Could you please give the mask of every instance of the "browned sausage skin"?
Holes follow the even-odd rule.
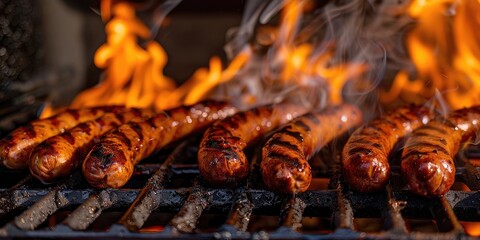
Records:
[[[195,132],[201,131],[215,121],[226,117],[235,113],[235,108],[226,103],[213,101],[206,101],[190,106],[183,106],[160,113],[145,121],[127,123],[102,136],[99,142],[94,145],[83,163],[82,169],[85,179],[93,186],[99,188],[111,187],[116,188],[120,187],[127,183],[133,173],[134,167],[138,162],[170,143]]]
[[[440,118],[431,121],[426,125],[414,131],[411,137],[408,138],[402,153],[402,164],[401,162],[402,173],[411,191],[419,195],[430,196],[439,196],[445,194],[453,184],[455,179],[455,170],[453,157],[458,151],[462,142],[466,141],[479,133],[480,106],[470,107],[472,108],[461,109],[453,112],[444,119]]]
[[[67,175],[82,162],[95,140],[107,132],[123,123],[131,121],[140,121],[152,116],[153,112],[149,110],[144,110],[133,108],[125,108],[111,113],[107,113],[97,119],[81,123],[61,134],[49,138],[35,147],[31,154],[29,164],[32,175],[44,183],[52,182],[59,178]]]
[[[249,163],[243,151],[246,147],[264,134],[286,123],[296,117],[304,113],[306,109],[298,106],[287,104],[279,104],[260,107],[238,113],[224,120],[217,122],[206,131],[201,141],[198,153],[198,162],[200,173],[207,182],[223,186],[233,186],[238,184],[247,177],[249,170]]]
[[[424,107],[418,106],[407,106],[398,108],[372,121],[367,125],[356,130],[350,137],[344,147],[342,154],[342,166],[344,175],[346,180],[351,187],[362,192],[371,192],[383,189],[387,183],[390,176],[390,167],[388,159],[396,143],[408,133],[428,122],[432,114],[430,110]]]
[[[287,193],[297,193],[306,191],[310,184],[312,178],[311,169],[308,160],[312,155],[332,140],[343,134],[349,129],[362,123],[362,113],[356,106],[347,104],[335,107],[330,107],[322,111],[308,114],[299,117],[288,124],[282,129],[269,138],[262,150],[262,156],[261,169],[264,183],[268,189],[278,192]]]
[[[122,107],[116,106],[109,107],[97,107],[81,109],[78,110],[74,109],[67,110],[49,118],[35,120],[24,126],[16,129],[3,139],[0,142],[0,164],[11,169],[18,169],[27,168],[30,154],[34,147],[46,139],[59,134],[75,126],[80,123],[95,119],[101,116],[106,112],[110,112]]]

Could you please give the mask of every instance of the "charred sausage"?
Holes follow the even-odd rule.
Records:
[[[308,159],[330,141],[343,134],[349,129],[358,125],[362,122],[362,113],[356,106],[345,104],[340,106],[328,108],[320,112],[310,113],[299,117],[288,124],[281,130],[276,133],[267,141],[262,150],[262,156],[261,169],[263,180],[267,188],[276,192],[289,193],[297,193],[306,191],[310,184],[312,178],[311,169]]]
[[[431,111],[425,107],[417,106],[408,106],[399,108],[387,113],[371,122],[365,126],[358,129],[351,135],[344,147],[342,154],[342,166],[346,181],[352,188],[362,192],[371,192],[380,190],[384,188],[390,176],[390,167],[388,158],[397,142],[407,134],[426,123],[431,119]]]
[[[401,170],[410,190],[418,195],[431,196],[439,196],[445,194],[453,184],[455,179],[455,169],[453,157],[458,151],[462,143],[476,136],[479,132],[480,106],[457,110],[448,115],[444,119],[440,118],[431,121],[426,125],[414,131],[411,136],[407,140],[402,155]]]
[[[235,108],[224,102],[206,101],[187,107],[183,106],[160,113],[145,121],[123,124],[112,131],[102,136],[98,143],[94,145],[83,163],[82,169],[85,179],[93,186],[99,188],[104,188],[108,187],[117,188],[125,185],[132,175],[134,170],[134,166],[140,161],[170,143],[192,133],[197,132],[202,130],[215,121],[226,117],[235,113]]]
[[[24,126],[18,128],[11,132],[10,134],[0,141],[0,163],[4,166],[11,169],[18,169],[27,168],[30,154],[34,147],[46,139],[59,134],[75,126],[80,123],[95,119],[101,116],[106,112],[110,112],[122,107],[114,106],[109,107],[99,107],[79,109],[70,109],[48,118],[35,120]]]
[[[81,123],[74,127],[60,134],[47,139],[35,147],[31,154],[29,164],[32,175],[44,183],[52,182],[59,178],[67,175],[82,162],[95,140],[107,132],[123,123],[131,121],[140,121],[152,116],[153,112],[149,110],[145,110],[133,108],[125,108],[115,112],[105,114],[97,119]]]
[[[217,122],[206,131],[201,141],[198,153],[198,164],[200,172],[204,179],[210,183],[225,186],[233,186],[238,184],[247,177],[249,170],[249,163],[243,151],[246,147],[264,134],[273,130],[302,114],[307,110],[297,106],[285,104],[258,107],[254,109],[238,113],[233,116]]]

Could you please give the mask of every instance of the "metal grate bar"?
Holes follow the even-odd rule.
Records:
[[[169,223],[169,227],[171,227],[175,230],[182,233],[192,233],[196,228],[197,222],[203,211],[207,206],[209,201],[207,192],[204,188],[200,183],[200,179],[198,177],[195,181],[190,194],[184,204],[180,210]]]
[[[229,215],[227,220],[224,226],[223,225],[221,229],[230,230],[233,225],[235,231],[245,232],[247,229],[254,206],[254,205],[249,198],[247,193],[242,189],[237,192],[238,199],[237,199],[233,208]]]
[[[150,177],[146,185],[142,190],[134,202],[125,213],[119,221],[118,224],[124,225],[129,231],[136,231],[143,226],[145,222],[154,210],[158,207],[160,195],[157,193],[164,188],[168,173],[172,168],[173,163],[176,158],[181,155],[190,142],[189,141],[185,141],[179,144],[155,173],[152,177]]]
[[[240,188],[236,191],[237,197],[236,201],[224,225],[219,229],[222,231],[232,232],[234,235],[238,232],[246,232],[255,205],[250,199],[249,194],[246,193],[250,188],[260,181],[261,176],[257,169],[260,169],[259,158],[260,154],[258,153],[253,155],[254,156],[250,164],[250,174],[247,180],[246,187]]]
[[[13,192],[18,189],[24,189],[27,182],[28,182],[32,179],[32,175],[28,175],[28,176],[24,178],[19,182],[9,189],[4,191],[0,193],[0,206],[3,206],[0,210],[0,217],[3,217],[14,210],[21,206],[24,201],[20,201],[23,199],[16,198]]]
[[[466,160],[465,163],[464,167],[464,171],[462,171],[462,176],[465,183],[472,191],[476,191],[480,190],[480,173],[478,169],[469,162],[471,161]]]
[[[442,196],[432,201],[430,206],[432,214],[437,222],[437,225],[442,232],[450,232],[456,234],[465,234],[462,226],[458,220],[449,202],[446,198]]]
[[[407,234],[407,228],[404,220],[401,214],[401,210],[406,206],[407,202],[405,201],[399,201],[395,199],[393,195],[391,186],[387,185],[386,189],[387,193],[387,199],[388,207],[386,213],[384,217],[386,228],[391,233],[396,235],[401,234]]]
[[[71,189],[78,185],[82,178],[80,172],[76,172],[65,182],[52,190],[29,208],[23,212],[14,219],[14,223],[18,228],[26,230],[33,230],[47,219],[50,215],[54,213],[59,209],[65,206],[70,203],[70,198],[66,197],[62,191],[59,190],[66,189]]]
[[[99,193],[91,194],[86,201],[70,214],[61,224],[64,225],[74,230],[84,230],[101,215],[102,211],[109,208],[116,203],[118,198],[116,194],[111,191],[112,190],[106,189],[108,190],[103,190]]]
[[[303,213],[306,207],[306,203],[300,198],[293,196],[287,200],[286,204],[284,204],[280,217],[281,218],[280,222],[280,226],[284,228],[288,228],[294,231],[298,231],[302,225]]]

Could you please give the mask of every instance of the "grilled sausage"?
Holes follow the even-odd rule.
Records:
[[[201,141],[198,153],[198,164],[200,172],[203,177],[207,182],[224,186],[233,186],[238,184],[247,177],[249,170],[249,163],[243,151],[246,147],[264,134],[274,129],[300,115],[305,113],[306,109],[297,106],[285,104],[276,105],[272,105],[255,108],[251,110],[238,113],[233,116],[221,121],[217,122],[206,131]]]
[[[419,195],[430,196],[439,196],[445,194],[453,184],[455,179],[455,170],[453,157],[458,151],[462,142],[464,142],[474,137],[479,133],[480,106],[476,106],[470,108],[457,110],[448,115],[445,120],[440,118],[433,120],[426,125],[414,131],[411,137],[407,139],[402,155],[402,161],[401,163],[402,173],[411,191]]]
[[[122,107],[114,106],[109,107],[101,107],[87,108],[76,110],[73,109],[67,110],[49,118],[35,120],[24,126],[16,129],[3,139],[0,142],[0,163],[4,166],[11,169],[19,169],[26,168],[30,154],[34,147],[46,139],[61,133],[73,127],[82,122],[89,121],[98,118],[106,112],[110,112]]]
[[[29,164],[32,175],[44,183],[52,182],[59,178],[67,175],[82,162],[95,140],[107,132],[123,123],[131,121],[138,121],[143,120],[154,115],[152,111],[133,108],[125,108],[115,112],[105,114],[97,119],[81,123],[59,135],[51,137],[41,143],[35,147],[31,154]]]
[[[367,125],[356,130],[350,137],[344,147],[342,154],[342,166],[346,181],[353,188],[362,192],[371,192],[380,190],[384,188],[390,176],[390,167],[388,158],[397,142],[407,134],[426,123],[431,119],[431,112],[426,108],[418,106],[399,107],[398,108],[372,121]]]
[[[108,187],[117,188],[125,185],[132,175],[134,170],[134,166],[140,161],[170,143],[192,133],[200,131],[218,119],[222,119],[234,113],[235,109],[231,106],[225,103],[212,101],[206,101],[187,107],[180,107],[160,113],[145,121],[127,123],[104,135],[99,142],[94,145],[83,163],[82,169],[85,179],[93,186],[99,188],[104,188]]]
[[[265,184],[268,189],[278,192],[287,193],[297,193],[306,191],[310,184],[312,178],[311,169],[308,159],[330,141],[343,134],[349,129],[362,123],[362,113],[356,106],[345,104],[340,106],[328,108],[320,112],[310,113],[297,118],[271,137],[266,143],[262,150],[261,172]]]

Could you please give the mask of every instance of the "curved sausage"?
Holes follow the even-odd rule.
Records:
[[[342,166],[344,175],[347,182],[352,188],[362,192],[371,192],[383,189],[386,185],[390,176],[390,167],[388,158],[397,142],[406,135],[429,121],[432,114],[427,108],[419,106],[409,106],[398,108],[372,121],[367,125],[356,130],[350,137],[344,147],[342,153]]]
[[[30,154],[34,147],[46,139],[59,134],[77,125],[77,124],[95,119],[101,116],[106,112],[110,112],[122,107],[116,106],[111,106],[109,107],[98,107],[79,109],[70,109],[48,118],[35,120],[24,126],[18,128],[11,132],[10,134],[0,141],[0,163],[4,166],[11,169],[18,169],[27,168]]]
[[[267,188],[276,192],[289,193],[297,193],[306,191],[310,184],[312,178],[311,169],[308,159],[316,152],[332,140],[345,133],[349,129],[358,125],[362,122],[362,112],[354,105],[345,104],[340,106],[328,108],[320,112],[306,114],[295,119],[279,131],[269,138],[262,150],[262,155],[261,170],[264,182]]]
[[[247,177],[249,170],[249,163],[243,151],[248,145],[252,143],[264,134],[273,130],[283,124],[304,113],[306,109],[297,106],[286,104],[279,104],[260,107],[250,110],[238,113],[226,119],[217,122],[206,131],[201,141],[198,153],[198,164],[200,173],[207,182],[223,186],[233,186],[238,184]]]
[[[419,195],[430,196],[439,196],[445,194],[453,184],[455,179],[455,169],[453,157],[458,151],[462,143],[474,137],[479,133],[480,106],[468,108],[462,109],[453,112],[444,119],[439,118],[431,121],[426,125],[414,131],[411,137],[407,139],[402,155],[402,161],[401,163],[402,173],[411,191]]]
[[[117,188],[125,185],[132,175],[134,170],[134,166],[140,161],[168,144],[192,133],[200,131],[204,129],[216,120],[224,118],[235,113],[235,108],[224,102],[206,101],[187,107],[183,106],[160,113],[145,121],[127,123],[102,136],[99,142],[94,145],[83,163],[82,168],[83,174],[86,180],[93,186],[99,188],[104,188],[108,187]]]
[[[47,139],[35,147],[31,154],[29,164],[32,175],[44,183],[52,182],[59,178],[67,175],[83,161],[94,141],[102,135],[123,123],[131,121],[139,121],[152,116],[153,112],[149,110],[144,110],[133,108],[127,108],[111,113],[107,113],[97,119],[81,123],[74,127],[60,134]]]

